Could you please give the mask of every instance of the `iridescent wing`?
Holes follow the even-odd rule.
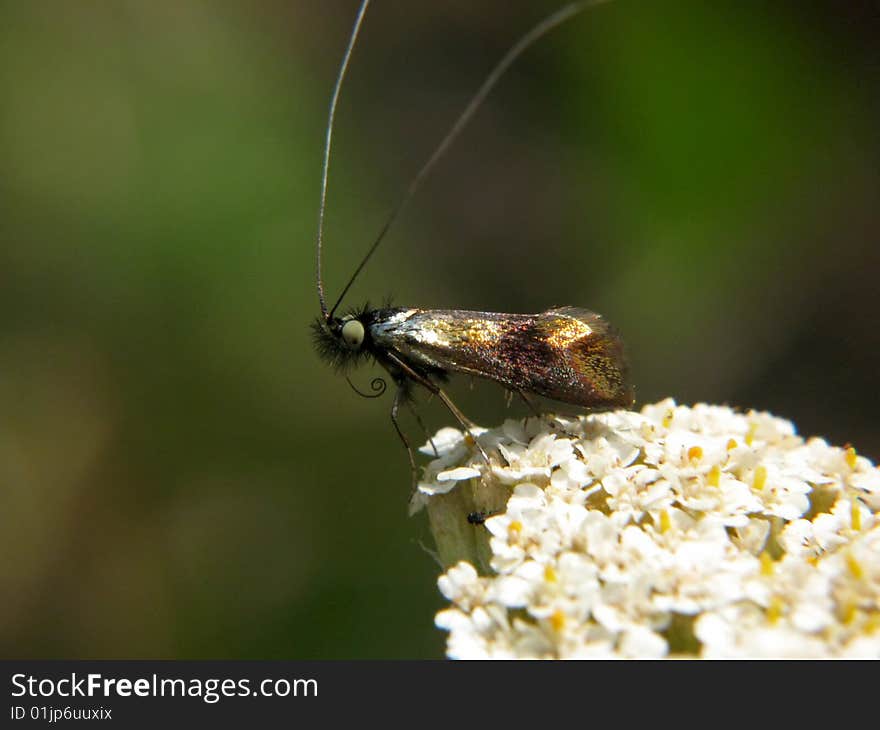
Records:
[[[633,389],[627,379],[627,365],[621,340],[613,329],[600,315],[588,310],[571,307],[561,307],[533,315],[447,310],[398,309],[379,311],[369,328],[372,339],[381,348],[388,348],[408,363],[427,369],[468,374],[494,380],[513,390],[536,394],[560,401],[590,408],[630,406],[634,399]]]

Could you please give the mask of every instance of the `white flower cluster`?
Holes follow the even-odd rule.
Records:
[[[757,412],[737,413],[729,408],[704,405],[684,407],[667,400],[633,412],[622,411],[572,418],[548,417],[509,422],[477,436],[494,463],[488,467],[462,432],[444,428],[433,441],[440,456],[430,463],[413,501],[413,510],[427,506],[440,557],[450,566],[437,583],[452,606],[437,613],[436,625],[449,632],[447,654],[454,658],[705,657],[879,657],[880,649],[880,469],[850,448],[832,447],[821,439],[801,439],[790,422]],[[496,505],[486,505],[485,495],[493,495]]]

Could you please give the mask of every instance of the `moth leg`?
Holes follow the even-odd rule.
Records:
[[[433,386],[437,388],[437,395],[446,406],[466,429],[469,430],[479,427],[472,421],[460,411],[443,390],[436,386]]]
[[[438,396],[447,408],[459,422],[471,438],[487,464],[491,464],[488,455],[480,443],[469,433],[477,426],[465,416],[449,398],[441,388],[427,378],[419,374],[403,361],[390,352],[385,356],[391,361],[404,373],[409,377]]]
[[[529,397],[528,398],[523,390],[519,390],[517,392],[521,398],[532,412],[533,416],[540,418],[542,414],[540,412],[533,401]]]
[[[434,384],[430,384],[435,388],[438,396],[447,408],[459,422],[463,427],[483,458],[487,465],[491,465],[488,455],[482,446],[470,432],[478,426],[475,423],[466,417],[449,398],[444,391]]]
[[[413,488],[416,489],[418,481],[417,469],[412,449],[408,440],[400,426],[398,419],[398,414],[401,398],[406,396],[405,386],[399,383],[393,399],[390,415],[393,425],[400,439],[406,448],[410,464],[412,477]]]
[[[425,435],[432,448],[435,458],[439,458],[439,454],[435,444],[433,438],[425,426],[421,418],[411,400],[407,399],[403,400],[412,414]]]
[[[514,394],[513,390],[505,390],[504,396],[506,408],[510,408]]]

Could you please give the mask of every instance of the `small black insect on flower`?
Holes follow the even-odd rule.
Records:
[[[486,520],[493,516],[500,513],[500,511],[473,511],[467,514],[467,522],[472,525],[477,526],[485,524]]]

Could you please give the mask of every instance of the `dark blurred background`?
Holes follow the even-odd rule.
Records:
[[[306,327],[318,311],[312,270],[325,110],[356,6],[354,1],[170,2],[47,2],[20,0],[0,3],[0,538],[0,654],[7,657],[440,657],[445,637],[431,623],[441,605],[424,517],[407,518],[407,460],[387,418],[391,399],[362,400],[315,357]],[[622,330],[630,351],[641,403],[664,397],[765,409],[794,420],[799,429],[880,457],[878,323],[880,140],[877,133],[880,13],[876,2],[692,2],[618,2],[587,13],[555,32],[521,59],[404,214],[351,294],[351,305],[392,295],[402,305],[528,312],[567,303],[602,311]],[[378,2],[369,12],[340,106],[330,183],[325,270],[328,295],[334,298],[403,188],[504,49],[559,2]],[[490,426],[509,414],[498,386],[458,381],[450,391],[467,414]],[[448,415],[434,402],[420,409],[431,430],[451,423]],[[363,389],[377,372],[367,368],[353,375]]]

